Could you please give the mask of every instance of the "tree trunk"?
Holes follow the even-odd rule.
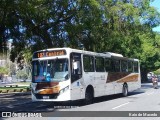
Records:
[[[0,49],[0,53],[4,52],[3,51],[4,46],[5,48],[4,44],[5,46],[4,42],[5,44],[4,38],[5,26],[4,25],[0,25],[0,48],[3,48],[1,49]]]

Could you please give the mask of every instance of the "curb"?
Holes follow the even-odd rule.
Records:
[[[24,92],[18,92],[14,91],[16,92],[3,93],[0,93],[0,95],[2,95],[13,94],[17,96],[26,95],[31,95],[31,92],[30,91]]]
[[[5,89],[0,92],[2,93],[8,93],[9,90]]]
[[[4,89],[0,90],[0,94],[3,93],[8,93],[21,92],[28,92],[32,90],[29,88],[16,88],[12,89],[8,90],[10,89]]]
[[[7,88],[18,87],[18,85],[6,85],[3,87]]]

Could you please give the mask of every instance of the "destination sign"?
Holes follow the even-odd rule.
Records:
[[[49,57],[57,56],[66,55],[66,51],[64,50],[56,50],[52,51],[48,51],[36,52],[33,57],[36,58]]]

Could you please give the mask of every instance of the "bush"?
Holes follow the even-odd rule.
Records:
[[[4,67],[0,67],[0,74],[8,74],[9,72],[8,68]]]
[[[18,79],[21,79],[25,81],[27,78],[28,80],[28,76],[26,72],[22,70],[19,70],[16,75],[17,80]]]

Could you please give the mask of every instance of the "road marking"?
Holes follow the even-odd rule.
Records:
[[[130,103],[131,102],[127,102],[127,103],[122,104],[111,109],[116,109],[120,107],[124,106]]]

